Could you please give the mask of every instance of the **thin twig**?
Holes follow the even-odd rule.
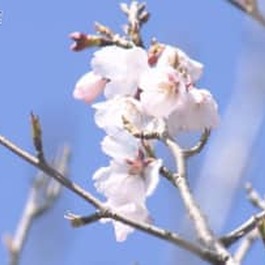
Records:
[[[253,187],[251,184],[252,183],[246,183],[245,187],[246,189],[249,201],[256,207],[262,210],[265,210],[265,201]]]
[[[113,32],[110,28],[105,25],[96,22],[95,27],[97,34],[88,34],[80,32],[73,32],[68,36],[75,42],[71,45],[70,49],[74,51],[81,51],[88,48],[95,47],[103,47],[111,45],[115,45],[125,49],[132,48],[134,45],[143,47],[143,42],[141,37],[140,32],[142,25],[148,21],[150,15],[145,9],[145,4],[140,4],[136,1],[132,1],[129,7],[126,3],[121,3],[121,9],[126,15],[128,19],[128,25],[125,26],[125,34],[128,36],[121,36]]]
[[[115,45],[125,49],[132,48],[134,45],[132,41],[130,41],[124,37],[123,37],[118,34],[113,32],[109,27],[98,22],[95,22],[95,28],[97,32],[99,34],[100,43],[99,47],[102,47],[110,45]]]
[[[87,34],[82,32],[72,32],[68,37],[74,41],[71,45],[70,48],[72,51],[79,52],[92,47],[104,47],[112,45],[115,45],[122,48],[127,49],[131,48],[135,45],[132,42],[124,38],[117,34],[114,34],[107,36],[104,31],[104,34],[100,35]],[[107,28],[103,29],[104,26],[100,24],[96,24],[96,29],[100,34],[100,30],[105,31],[103,30],[107,31]]]
[[[234,6],[243,12],[250,16],[255,20],[261,25],[265,27],[265,19],[264,15],[262,15],[260,10],[258,6],[257,0],[245,0],[245,2],[242,2],[242,0],[225,0],[227,1]]]
[[[206,219],[195,200],[190,189],[187,178],[186,165],[186,158],[182,150],[174,140],[169,137],[165,137],[163,140],[164,142],[169,148],[172,154],[175,159],[176,167],[177,165],[178,174],[173,183],[178,189],[183,202],[191,220],[193,223],[199,240],[207,247],[214,250],[218,253],[219,257],[223,259],[223,264],[235,264],[230,254],[225,247],[220,244],[216,238],[211,230],[209,225]]]
[[[68,189],[86,201],[91,204],[106,216],[106,218],[110,218],[114,220],[119,221],[125,224],[129,225],[146,233],[172,243],[195,254],[199,257],[211,263],[215,263],[223,261],[222,257],[220,261],[220,255],[216,255],[216,253],[195,244],[187,241],[176,234],[172,232],[167,231],[161,228],[144,223],[135,221],[127,218],[111,211],[104,206],[100,201],[91,194],[72,181],[64,177],[64,175],[53,168],[46,163],[41,162],[35,157],[30,154],[17,146],[13,143],[4,137],[0,135],[0,144],[4,146],[12,152],[35,167],[41,170],[56,180]]]
[[[90,224],[102,218],[110,218],[114,220],[119,221],[125,224],[129,225],[146,233],[171,243],[178,245],[187,250],[197,255],[203,259],[210,262],[215,264],[224,261],[212,251],[208,249],[200,247],[184,239],[175,233],[158,227],[156,226],[145,223],[140,223],[136,221],[130,220],[122,216],[109,211],[106,211],[101,213],[97,212],[88,216],[82,216],[70,213],[68,213],[65,217],[71,221],[71,223],[74,227],[78,227],[83,225]]]
[[[202,214],[200,209],[192,195],[192,193],[189,187],[187,180],[186,165],[185,156],[182,150],[175,142],[175,141],[167,137],[166,137],[164,141],[171,151],[172,155],[174,156],[176,165],[177,165],[178,175],[174,180],[173,184],[179,189],[180,193],[187,211],[191,219],[194,224],[197,234],[199,238],[206,246],[210,246],[213,242],[213,234],[208,225],[206,219]]]
[[[128,131],[128,132],[136,138],[143,140],[158,140],[163,138],[165,132],[161,132],[157,131],[147,132],[139,130],[133,123],[124,116],[121,116],[122,120],[124,129]]]
[[[229,253],[226,250],[215,238],[209,226],[205,217],[202,213],[193,196],[188,183],[186,169],[186,159],[190,156],[201,151],[205,145],[210,134],[210,130],[205,130],[200,140],[197,145],[192,148],[188,150],[182,150],[177,144],[168,134],[165,127],[163,131],[159,132],[146,133],[138,130],[130,121],[123,117],[124,128],[134,136],[134,137],[146,140],[153,139],[162,140],[170,149],[175,160],[176,165],[178,170],[177,174],[170,171],[166,168],[161,168],[160,172],[176,187],[178,188],[183,201],[187,211],[195,227],[196,232],[199,239],[206,247],[216,249],[223,260],[229,259],[227,264],[234,264]],[[151,157],[155,157],[155,154],[147,148]]]
[[[32,112],[31,111],[30,116],[32,132],[32,137],[34,146],[37,153],[37,156],[39,160],[43,160],[45,159],[44,156],[42,140],[42,132],[40,124],[39,117],[37,116]]]
[[[246,255],[255,242],[259,237],[259,235],[256,229],[247,234],[246,236],[243,240],[242,242],[236,251],[234,257],[235,261],[239,264],[241,264]]]
[[[183,150],[183,152],[186,158],[188,158],[201,152],[202,150],[205,146],[210,136],[211,131],[207,129],[205,129],[200,138],[200,139],[196,145],[189,149],[185,150]]]
[[[249,201],[256,207],[260,209],[265,211],[265,201],[259,194],[252,186],[251,183],[246,183],[246,187],[245,185],[247,192]],[[265,216],[262,218],[261,218],[257,224],[257,229],[258,227],[259,234],[262,240],[264,245],[265,245]]]
[[[4,240],[6,244],[7,248],[9,252],[9,265],[17,265],[18,263],[30,231],[35,219],[39,217],[48,211],[53,205],[59,196],[61,189],[61,185],[57,182],[50,178],[42,172],[39,172],[36,177],[29,192],[22,216],[18,223],[16,231],[13,237],[9,236],[5,236]],[[59,150],[55,159],[54,163],[54,167],[64,174],[68,173],[67,172],[69,161],[69,149],[66,145],[62,150]]]
[[[120,5],[121,9],[128,19],[128,24],[125,28],[125,32],[130,38],[135,45],[143,47],[143,42],[140,33],[141,28],[143,24],[147,22],[150,16],[149,12],[146,11],[146,7],[144,3],[139,3],[136,1],[132,1],[130,5],[128,5],[125,3],[121,3]]]
[[[86,216],[82,216],[74,214],[70,212],[68,212],[64,217],[72,223],[70,224],[74,227],[79,227],[91,224],[95,222],[101,220],[99,219],[104,218],[104,214],[101,212],[96,212],[93,214]]]
[[[4,137],[0,135],[0,144],[4,146],[15,154],[35,167],[41,170],[58,181],[60,183],[67,188],[90,203],[97,208],[101,209],[101,202],[90,194],[90,193],[84,190],[78,185],[73,182],[69,179],[46,163],[44,163],[38,160],[38,158],[30,154],[24,150],[20,148],[10,141]]]
[[[238,240],[243,237],[248,233],[257,227],[257,225],[261,219],[262,220],[265,216],[265,210],[251,217],[242,224],[232,231],[225,235],[220,238],[219,240],[224,246],[228,247],[234,243]]]

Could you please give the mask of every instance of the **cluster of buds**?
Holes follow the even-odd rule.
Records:
[[[98,169],[93,176],[96,189],[106,197],[106,206],[134,220],[146,222],[152,222],[146,204],[146,198],[153,194],[159,182],[159,172],[162,165],[162,160],[150,156],[146,150],[146,144],[149,150],[154,148],[156,141],[136,138],[124,127],[124,118],[139,131],[146,132],[153,132],[162,131],[167,133],[170,137],[174,137],[180,132],[209,130],[216,127],[219,120],[216,101],[208,90],[196,88],[196,83],[203,73],[203,65],[199,62],[190,58],[186,53],[176,47],[156,42],[147,50],[144,49],[139,38],[135,38],[141,24],[136,22],[130,11],[132,9],[137,16],[147,20],[147,14],[142,6],[133,6],[133,1],[131,7],[122,6],[129,19],[129,35],[134,29],[134,33],[126,48],[122,45],[104,45],[94,42],[100,49],[95,52],[91,61],[91,69],[77,81],[73,94],[74,98],[78,99],[90,104],[97,99],[99,95],[104,94],[104,100],[91,105],[95,110],[95,124],[106,132],[106,136],[101,143],[102,151],[111,158],[109,166]],[[133,228],[113,220],[116,238],[119,242],[125,240],[128,234],[132,232]],[[89,42],[84,34],[78,36],[75,32],[76,38],[72,37],[76,42],[73,49],[78,50]],[[110,30],[105,27],[98,25],[100,32],[110,39],[114,36]],[[141,8],[141,12],[137,12],[137,7]]]

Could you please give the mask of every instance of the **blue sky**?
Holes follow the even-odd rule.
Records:
[[[0,133],[8,137],[27,150],[33,151],[30,135],[29,114],[32,110],[40,116],[42,122],[47,155],[51,155],[61,142],[69,142],[72,148],[71,178],[95,194],[91,176],[98,167],[107,164],[107,159],[101,154],[99,143],[103,135],[95,126],[93,120],[93,112],[90,107],[72,98],[72,90],[77,79],[88,70],[92,51],[74,53],[69,50],[70,42],[68,35],[73,31],[93,32],[93,21],[104,23],[117,31],[121,31],[121,25],[125,23],[125,18],[118,8],[119,1],[109,0],[86,1],[80,0],[61,3],[48,0],[39,2],[28,0],[21,2],[12,0],[0,2],[0,8],[3,12],[2,23],[0,27],[1,88],[0,107]],[[159,41],[178,46],[192,56],[205,64],[205,73],[199,85],[210,89],[219,103],[221,115],[224,112],[240,74],[238,69],[246,45],[251,45],[255,48],[259,46],[259,42],[251,41],[249,30],[253,27],[256,31],[263,33],[255,23],[222,0],[216,1],[205,0],[199,1],[186,0],[172,1],[147,1],[151,16],[150,22],[145,26],[143,33],[147,43],[154,35]],[[180,251],[168,244],[138,232],[129,237],[124,244],[115,243],[112,227],[108,225],[96,224],[80,229],[72,229],[63,217],[67,210],[82,214],[89,214],[93,208],[66,190],[53,210],[44,218],[36,221],[32,230],[21,260],[21,265],[40,264],[59,265],[82,264],[101,265],[105,264],[132,265],[137,262],[141,265],[177,264],[177,260],[182,260],[186,252]],[[0,209],[1,213],[0,226],[0,235],[13,232],[21,213],[31,182],[37,171],[4,149],[0,147]],[[160,188],[149,202],[150,209],[157,224],[173,229],[181,228],[183,208],[175,191],[165,180],[161,180]],[[260,181],[264,177],[261,156],[265,141],[257,140],[257,145],[245,179],[255,176],[251,179],[260,192],[265,192],[264,182]],[[247,203],[242,184],[238,190],[233,209],[236,216],[231,216],[224,230],[234,227],[255,210]],[[251,264],[263,264],[265,258],[262,243],[257,243],[249,256],[252,260]],[[196,175],[205,156],[206,149],[203,154],[191,162],[192,185],[196,184]],[[7,253],[2,244],[0,250],[0,264],[7,264]],[[264,138],[264,125],[259,134],[259,139]]]

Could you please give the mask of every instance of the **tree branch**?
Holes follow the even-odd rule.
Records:
[[[227,1],[235,7],[250,16],[255,20],[261,25],[264,27],[265,27],[265,18],[260,11],[259,7],[258,6],[257,0],[225,0]]]
[[[262,220],[265,216],[265,210],[251,217],[246,221],[235,229],[227,234],[223,236],[219,239],[222,244],[227,247],[228,247],[234,243],[238,240],[243,237],[248,233],[257,227],[257,225],[261,219]]]
[[[251,183],[246,183],[245,188],[246,188],[249,201],[256,207],[262,210],[265,210],[265,200],[262,198],[261,197],[257,191],[252,187]]]
[[[33,224],[35,219],[39,217],[48,211],[53,205],[59,196],[61,189],[61,185],[57,182],[50,178],[43,172],[39,172],[36,177],[29,192],[27,201],[25,205],[23,213],[19,222],[15,233],[13,237],[8,235],[4,237],[4,241],[9,252],[9,265],[17,265],[18,263],[27,239],[29,235],[29,231]],[[69,156],[70,154],[69,149],[66,145],[62,150],[59,150],[56,156],[54,163],[54,167],[64,174],[68,173],[67,172],[69,161]]]
[[[219,263],[224,261],[224,258],[217,254],[213,251],[206,249],[187,241],[183,239],[178,235],[174,233],[145,223],[134,221],[114,212],[111,211],[105,207],[103,203],[96,198],[91,194],[72,181],[64,177],[64,175],[53,168],[45,162],[39,160],[39,159],[20,148],[10,141],[4,137],[0,135],[0,144],[4,146],[12,152],[35,167],[41,170],[56,180],[68,189],[98,209],[105,218],[110,218],[114,220],[119,221],[123,223],[131,226],[148,234],[152,235],[169,242],[174,244],[195,254],[202,259],[214,264]]]
[[[108,211],[103,212],[97,212],[91,215],[87,216],[82,216],[70,213],[66,214],[66,219],[70,220],[71,224],[75,227],[79,227],[88,224],[90,224],[103,218],[110,218],[114,220],[119,221],[123,223],[131,226],[148,234],[171,243],[189,251],[207,261],[214,264],[218,263],[223,261],[215,252],[205,248],[201,248],[201,247],[195,244],[184,239],[175,233],[161,228],[156,226],[141,222],[141,223],[126,218],[122,216],[115,213]]]
[[[173,184],[179,189],[180,193],[187,211],[191,219],[194,224],[199,240],[203,242],[206,246],[210,246],[213,241],[213,234],[208,227],[207,222],[205,218],[202,214],[196,202],[192,196],[187,180],[185,156],[181,148],[170,138],[166,137],[164,141],[171,151],[175,159],[175,164],[176,162],[178,172],[178,176],[174,180]]]
[[[69,220],[72,226],[76,228],[79,227],[91,224],[100,220],[100,219],[105,217],[103,213],[104,212],[96,212],[93,214],[86,216],[82,216],[74,214],[70,212],[64,215],[65,219]]]
[[[256,207],[260,209],[265,211],[265,201],[259,194],[252,186],[251,183],[247,183],[246,185],[246,189],[248,194],[248,198],[251,203]],[[264,245],[265,245],[265,217],[264,217],[258,222],[257,226],[259,233]]]
[[[248,197],[251,203],[258,208],[264,210],[258,214],[251,217],[246,221],[235,229],[226,235],[220,238],[220,243],[221,241],[224,246],[228,247],[239,240],[239,239],[243,238],[243,239],[235,253],[234,258],[237,263],[241,264],[246,255],[256,240],[262,235],[262,231],[265,215],[265,211],[264,202],[259,195],[253,188],[250,183],[247,183],[246,186]]]
[[[146,7],[144,3],[139,3],[136,1],[132,1],[130,5],[128,5],[125,3],[121,3],[120,6],[121,9],[128,19],[128,25],[125,26],[125,32],[130,38],[135,45],[138,46],[144,47],[144,46],[140,33],[141,28],[143,24],[147,22],[150,16],[149,12],[146,11]]]
[[[235,261],[239,264],[241,264],[246,255],[255,242],[259,237],[259,235],[256,229],[252,231],[243,239],[243,241],[239,247],[238,248],[234,256]]]
[[[207,129],[205,129],[201,136],[201,137],[197,144],[191,148],[183,151],[185,157],[188,158],[199,153],[200,153],[207,143],[208,140],[210,136],[211,131]]]
[[[175,160],[178,172],[177,178],[175,178],[173,183],[178,189],[186,209],[192,222],[193,222],[198,238],[205,246],[215,251],[224,262],[220,264],[235,264],[230,254],[218,241],[211,230],[204,215],[202,213],[200,209],[193,196],[189,186],[187,178],[186,165],[186,158],[184,153],[182,149],[178,146],[176,142],[169,137],[165,137],[163,140],[164,142],[169,148]]]
[[[39,161],[39,159],[20,148],[10,141],[1,135],[0,136],[0,144],[4,146],[12,152],[30,164],[46,173],[48,175],[52,177],[64,186],[85,200],[90,203],[97,208],[101,209],[101,202],[90,194],[90,193],[82,189],[80,186],[68,179],[62,174],[53,168],[45,162]]]

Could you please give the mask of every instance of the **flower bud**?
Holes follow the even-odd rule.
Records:
[[[81,51],[87,48],[95,46],[99,46],[101,42],[101,40],[99,36],[91,35],[87,35],[83,33],[79,32],[74,32],[69,35],[69,37],[75,42],[71,45],[70,49],[73,51]]]

